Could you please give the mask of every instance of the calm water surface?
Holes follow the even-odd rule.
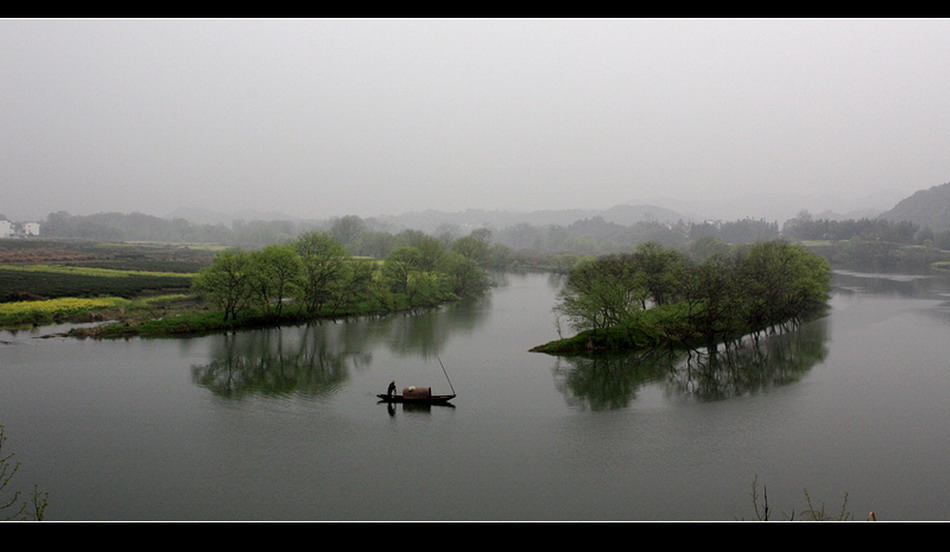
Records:
[[[6,425],[7,447],[23,465],[15,478],[22,490],[38,487],[49,492],[48,518],[60,520],[724,520],[755,519],[750,493],[753,479],[766,486],[773,511],[802,511],[806,488],[814,505],[838,511],[847,492],[847,509],[862,520],[870,510],[885,520],[950,520],[950,444],[946,435],[950,414],[950,283],[946,277],[837,273],[829,316],[726,356],[623,355],[571,360],[526,351],[558,336],[552,311],[559,280],[544,274],[502,275],[499,286],[486,298],[428,313],[182,339],[80,341],[26,332],[0,333],[0,424]],[[375,399],[392,378],[400,385],[429,385],[438,393],[451,391],[438,359],[444,362],[458,397],[453,407],[391,408]]]

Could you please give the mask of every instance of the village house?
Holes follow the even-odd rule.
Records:
[[[0,220],[0,238],[6,238],[40,236],[40,224],[36,222],[25,222],[17,223],[6,220]]]

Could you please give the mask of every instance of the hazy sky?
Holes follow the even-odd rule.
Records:
[[[347,214],[369,216],[419,210],[601,208],[663,196],[685,200],[766,193],[835,195],[858,198],[893,189],[904,195],[950,181],[950,20],[596,20],[494,19],[252,20],[0,20],[0,212],[15,218],[40,218],[57,209],[83,215],[107,210],[161,215],[187,205],[220,211],[259,209],[315,219]]]

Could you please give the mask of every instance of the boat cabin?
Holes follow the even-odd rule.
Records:
[[[431,387],[424,387],[410,386],[403,389],[402,396],[406,399],[428,399],[432,397]]]

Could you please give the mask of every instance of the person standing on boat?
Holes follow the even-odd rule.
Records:
[[[393,395],[396,391],[396,387],[395,380],[392,380],[388,387],[387,392],[387,396],[391,399]]]

